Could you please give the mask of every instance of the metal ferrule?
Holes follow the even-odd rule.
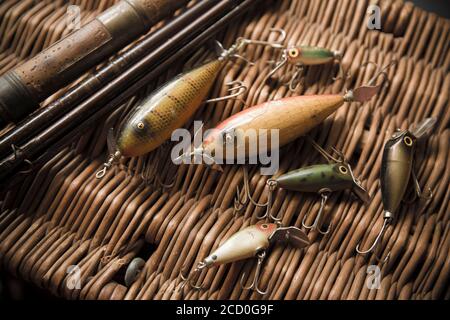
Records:
[[[355,101],[354,92],[351,90],[350,90],[346,92],[343,98],[345,102],[351,102]]]
[[[10,122],[15,122],[21,119],[23,112],[29,113],[33,111],[38,104],[33,95],[23,83],[19,79],[14,72],[8,72],[1,77],[0,78],[0,126],[3,126]]]
[[[333,55],[336,60],[341,60],[343,57],[342,53],[339,51],[333,51]]]
[[[384,219],[389,219],[389,220],[393,219],[394,215],[393,213],[386,210],[385,210],[383,215]]]

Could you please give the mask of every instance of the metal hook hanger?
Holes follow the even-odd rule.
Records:
[[[331,192],[331,190],[329,189],[324,189],[319,191],[319,195],[321,196],[321,202],[319,210],[314,221],[312,225],[306,225],[306,220],[308,216],[308,214],[305,215],[302,221],[302,226],[307,229],[310,229],[317,230],[320,234],[325,235],[329,233],[331,229],[331,223],[328,227],[326,231],[322,231],[318,225],[325,206]]]
[[[268,293],[267,289],[264,291],[259,288],[260,277],[261,267],[262,269],[262,264],[264,260],[266,255],[266,251],[261,251],[257,256],[258,258],[257,265],[254,277],[252,282],[249,286],[245,286],[243,282],[245,277],[245,273],[243,273],[243,274],[240,281],[241,288],[244,290],[253,290],[257,292],[262,295],[264,295]]]
[[[374,251],[377,246],[380,242],[382,237],[386,230],[392,218],[388,217],[387,218],[385,213],[383,224],[383,225],[380,231],[371,246],[366,250],[361,250],[360,247],[361,243],[357,245],[356,250],[358,254],[365,255],[370,253]],[[376,256],[377,260],[383,263],[384,263],[389,259],[390,255],[390,250],[384,259],[380,259],[380,258]]]
[[[248,89],[248,88],[243,81],[238,80],[234,80],[234,81],[229,82],[225,85],[230,86],[230,88],[226,90],[229,92],[237,91],[237,92],[221,97],[210,99],[205,101],[207,102],[204,103],[209,103],[223,101],[230,99],[234,99],[246,93]],[[237,84],[237,86],[233,85]]]
[[[111,154],[108,160],[108,161],[103,164],[103,169],[97,172],[96,174],[96,178],[99,179],[103,178],[108,170],[112,167],[117,160],[121,157],[121,153],[118,151],[117,151],[113,154]]]

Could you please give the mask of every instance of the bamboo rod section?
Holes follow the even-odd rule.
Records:
[[[33,159],[46,151],[39,159],[39,163],[43,162],[54,154],[62,147],[83,133],[85,129],[91,126],[125,100],[133,95],[141,88],[166,70],[176,61],[183,58],[211,37],[237,17],[246,11],[259,0],[247,0],[243,1],[229,0],[224,0],[168,41],[134,65],[95,94],[57,121],[51,126],[21,146],[12,154],[0,162],[0,178],[3,184],[7,181],[14,183],[21,179],[21,175],[14,175],[15,170],[26,160]],[[142,70],[153,70],[140,78]],[[104,106],[104,101],[111,101]],[[215,21],[220,17],[218,21],[211,25]],[[122,92],[119,96],[116,92]],[[200,29],[204,31],[199,34]]]
[[[186,4],[189,0],[123,0],[101,14],[83,27],[54,44],[31,59],[11,70],[0,78],[0,127],[9,122],[17,122],[37,108],[42,101],[77,78],[91,68],[147,31],[150,27]]]
[[[111,81],[118,75],[125,71],[131,65],[135,63],[145,55],[155,49],[167,39],[173,36],[182,29],[186,27],[215,4],[219,3],[221,0],[205,0],[175,18],[161,28],[147,35],[135,45],[119,55],[106,65],[82,81],[81,83],[70,89],[61,97],[44,108],[38,109],[21,123],[0,137],[0,156],[5,157],[11,152],[11,144],[17,145],[32,137],[31,135],[45,128],[73,108],[84,99],[98,91],[106,84]]]

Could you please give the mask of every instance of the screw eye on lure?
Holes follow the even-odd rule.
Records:
[[[247,290],[251,289],[256,291],[263,296],[268,292],[259,288],[260,276],[260,272],[269,246],[277,241],[286,241],[297,248],[303,248],[309,245],[309,239],[305,233],[300,229],[296,227],[282,227],[273,223],[264,223],[250,226],[243,229],[234,234],[206,258],[198,263],[195,269],[186,277],[180,272],[182,280],[180,290],[188,283],[195,289],[200,289],[203,287],[196,284],[194,277],[199,275],[204,270],[216,266],[252,258],[257,256],[258,261],[253,280],[249,286],[244,286],[243,281],[245,274],[243,274],[240,283],[242,288]]]
[[[265,42],[240,38],[227,51],[218,43],[217,48],[220,52],[218,58],[179,75],[162,86],[147,97],[138,105],[130,113],[120,125],[116,136],[111,128],[108,133],[107,140],[110,156],[103,168],[96,174],[96,178],[102,178],[110,167],[122,157],[136,157],[147,153],[157,148],[164,142],[169,139],[174,130],[184,125],[194,114],[204,101],[220,71],[227,61],[233,58],[244,60],[248,63],[252,63],[238,53],[248,45],[269,45]],[[235,81],[226,84],[231,86],[229,90],[230,94],[223,97],[207,100],[206,103],[215,102],[235,98],[245,93],[247,89],[243,82]],[[284,34],[280,35],[284,38]]]
[[[354,175],[351,167],[342,153],[334,149],[335,153],[339,156],[335,158],[327,152],[311,139],[309,139],[313,145],[328,162],[328,164],[323,164],[313,165],[288,172],[276,178],[266,181],[269,188],[269,193],[265,215],[257,218],[262,219],[269,217],[273,220],[277,221],[282,220],[270,214],[273,192],[278,187],[288,190],[304,192],[311,192],[318,193],[321,197],[321,202],[319,211],[312,225],[307,225],[306,220],[308,215],[305,215],[302,222],[302,226],[307,229],[315,229],[323,235],[328,234],[331,229],[331,224],[326,231],[321,230],[319,226],[320,219],[327,201],[331,193],[348,189],[354,192],[360,199],[366,203],[370,201],[370,197],[367,191],[362,187],[361,183]],[[247,197],[251,197],[248,192]]]
[[[414,197],[411,202],[417,197],[428,199],[432,198],[432,192],[430,188],[428,196],[423,196],[417,177],[414,170],[414,158],[417,141],[428,137],[436,122],[435,118],[426,118],[416,126],[408,130],[398,131],[385,143],[382,160],[380,179],[383,208],[383,216],[384,220],[382,228],[372,244],[367,250],[362,251],[359,243],[355,250],[360,254],[367,254],[374,251],[377,245],[380,241],[387,227],[392,221],[399,206],[405,195],[410,180],[411,178],[414,186]],[[389,258],[390,251],[384,259],[377,259],[384,262]]]

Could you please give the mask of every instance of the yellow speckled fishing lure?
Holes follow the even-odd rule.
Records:
[[[170,137],[172,132],[186,123],[195,113],[205,99],[220,71],[226,62],[231,58],[240,58],[249,61],[237,54],[240,49],[249,44],[267,44],[263,42],[239,38],[234,45],[227,50],[220,46],[221,53],[218,58],[185,73],[179,75],[162,86],[141,102],[127,117],[120,126],[115,137],[111,129],[108,134],[108,148],[111,155],[101,171],[96,174],[97,178],[102,178],[110,167],[121,157],[136,157],[154,150]],[[235,85],[228,90],[234,93],[225,97],[209,100],[210,102],[228,99],[244,93],[247,89],[243,83],[235,81],[227,85]]]

